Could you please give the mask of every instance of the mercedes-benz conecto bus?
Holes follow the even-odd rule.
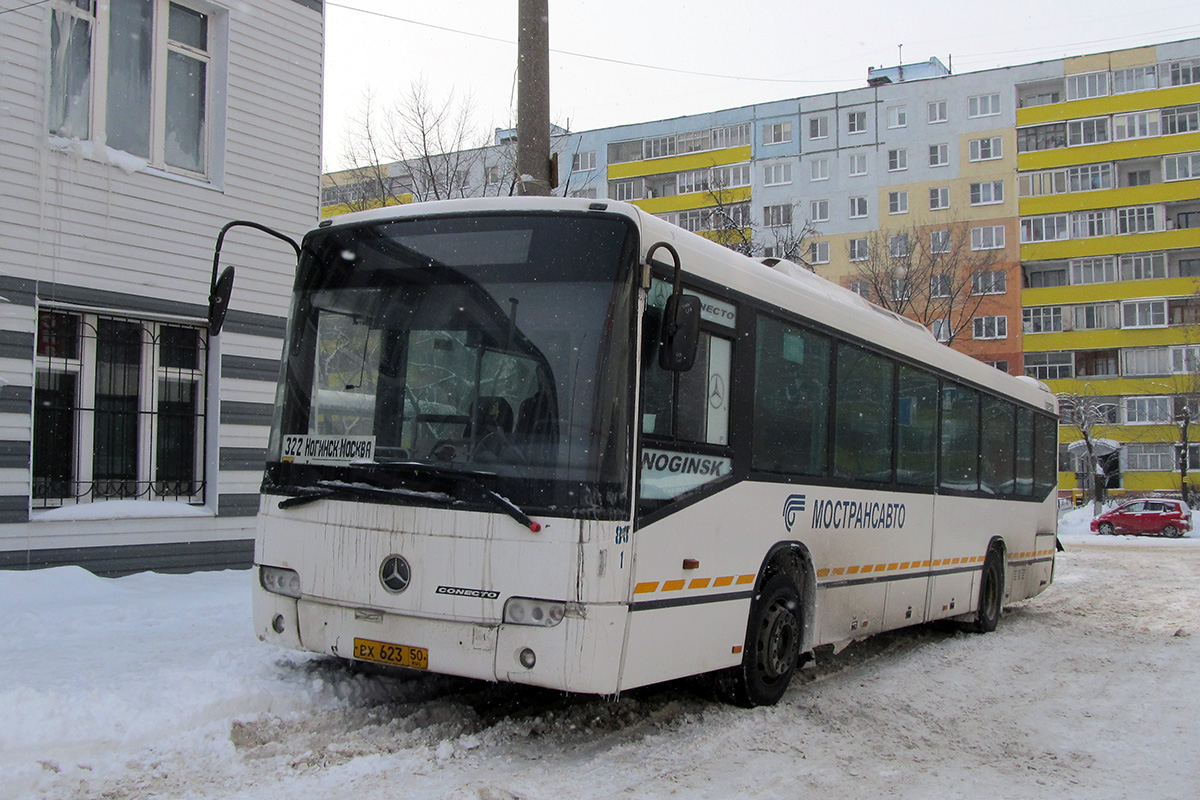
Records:
[[[995,627],[1004,603],[1034,596],[1050,583],[1056,553],[1056,398],[1032,378],[1013,378],[936,342],[929,332],[809,272],[769,267],[619,202],[541,198],[507,198],[427,203],[345,215],[306,234],[300,252],[257,527],[255,623],[259,637],[285,647],[433,672],[605,695],[682,676],[714,672],[731,699],[746,704],[776,703],[804,654],[881,631],[948,617],[985,631]]]

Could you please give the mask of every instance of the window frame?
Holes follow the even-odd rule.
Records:
[[[149,169],[209,182],[214,179],[215,121],[221,119],[224,90],[214,88],[223,78],[222,46],[217,40],[220,27],[217,23],[218,10],[186,0],[150,0],[150,33],[152,40],[149,56],[146,141],[147,153],[129,152],[133,156],[143,159]],[[111,18],[113,13],[112,3],[90,2],[91,9],[82,9],[68,0],[57,0],[51,4],[51,25],[64,14],[76,20],[86,21],[90,25],[85,130],[66,130],[67,120],[57,126],[52,115],[47,117],[44,128],[52,143],[69,139],[91,140],[103,137],[116,150],[110,131],[110,86],[118,76],[111,76],[112,62]],[[200,131],[188,131],[195,135],[200,169],[174,161],[170,151],[174,138],[171,129],[172,79],[174,75],[172,57],[186,59],[188,64],[199,64],[205,94],[199,101]],[[203,18],[203,47],[172,38],[170,26],[172,6]],[[48,100],[51,113],[57,96]],[[56,58],[50,53],[51,73]],[[52,85],[48,90],[53,95],[56,90]]]

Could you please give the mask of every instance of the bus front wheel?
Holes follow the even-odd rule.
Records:
[[[744,706],[773,705],[781,699],[798,664],[802,634],[799,591],[791,577],[778,572],[766,581],[753,603],[741,663],[722,674],[720,682],[725,695],[734,702]]]

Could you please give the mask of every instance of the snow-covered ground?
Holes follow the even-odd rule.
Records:
[[[804,669],[778,707],[747,710],[721,705],[688,682],[630,692],[615,701],[421,675],[397,677],[357,671],[338,661],[285,652],[255,641],[249,630],[250,573],[145,574],[109,581],[75,568],[0,575],[0,798],[237,798],[251,800],[468,798],[472,800],[701,797],[722,798],[1197,798],[1200,790],[1200,538],[1161,540],[1088,534],[1085,512],[1066,515],[1056,581],[1041,597],[1009,607],[997,632],[979,637],[932,625],[874,637]]]

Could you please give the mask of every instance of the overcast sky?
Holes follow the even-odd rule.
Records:
[[[862,0],[823,3],[782,0],[592,0],[551,0],[549,13],[551,58],[551,119],[575,131],[663,118],[865,85],[867,67],[896,65],[902,51],[905,64],[938,57],[956,73],[1200,36],[1200,14],[1195,3],[1166,0],[1019,0],[947,3]],[[379,105],[390,105],[417,80],[424,79],[434,97],[471,95],[480,134],[515,124],[517,0],[439,0],[435,2],[397,2],[393,0],[327,0],[326,9],[324,159],[327,169],[342,167],[346,135],[369,89]]]

